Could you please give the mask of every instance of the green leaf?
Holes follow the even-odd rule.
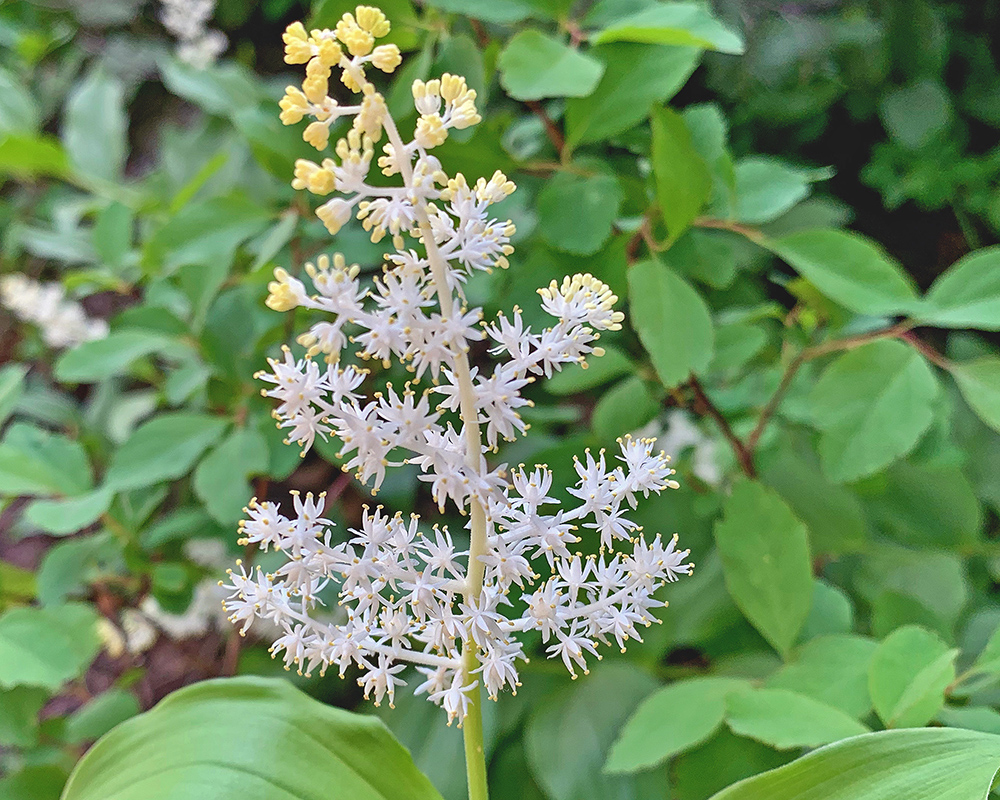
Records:
[[[40,121],[40,112],[27,83],[9,70],[0,68],[0,134],[9,133],[24,133],[29,134],[37,132]]]
[[[229,61],[202,68],[188,64],[174,58],[162,58],[159,65],[163,83],[170,92],[197,105],[210,114],[233,115],[262,99],[262,88],[242,65]]]
[[[194,490],[214,519],[222,525],[234,525],[241,517],[252,491],[246,478],[266,472],[268,465],[268,449],[265,439],[256,429],[242,428],[236,430],[203,458],[194,474]]]
[[[768,244],[771,249],[830,299],[857,313],[872,315],[910,314],[920,303],[911,280],[896,262],[889,258],[880,247],[870,240],[858,234],[840,230],[814,229],[792,233]]]
[[[14,410],[23,393],[24,379],[28,370],[27,366],[22,364],[9,364],[0,369],[0,425],[2,425]]]
[[[35,574],[30,570],[16,566],[0,559],[0,610],[9,602],[25,602],[33,600],[36,595],[36,583]]]
[[[379,720],[323,705],[283,681],[252,678],[208,680],[185,688],[163,699],[154,709],[121,724],[102,739],[77,764],[64,791],[63,800],[164,800],[181,796],[194,797],[223,788],[227,796],[292,800],[440,800],[440,796],[416,769],[407,751],[394,740]]]
[[[939,385],[931,369],[916,351],[899,341],[884,340],[870,343],[840,356],[824,371],[811,394],[815,426],[822,431],[819,449],[824,469],[830,479],[839,482],[851,481],[875,473],[911,451],[930,425],[933,417],[932,403],[939,391]]]
[[[601,766],[618,730],[643,698],[658,687],[656,682],[646,674],[625,663],[597,668],[590,676],[553,695],[532,714],[525,730],[527,757],[535,779],[552,800],[602,800],[609,797],[633,797],[639,794],[638,784],[645,776],[609,776],[601,772]]]
[[[32,747],[38,743],[38,714],[49,698],[49,693],[43,689],[23,686],[19,686],[12,689],[0,691],[0,745],[25,749]]]
[[[854,610],[851,600],[844,591],[820,579],[815,579],[812,601],[809,614],[800,633],[800,641],[807,642],[816,637],[850,633],[854,628]]]
[[[0,446],[0,495],[47,495],[58,494],[73,495],[85,492],[91,488],[92,482],[90,467],[86,453],[80,443],[26,423],[14,422]]]
[[[566,10],[567,3],[548,0],[433,0],[429,5],[448,11],[488,22],[503,23],[515,23],[532,17],[546,19]]]
[[[607,64],[604,74],[596,89],[586,98],[568,100],[566,104],[566,139],[568,147],[601,141],[627,130],[646,118],[652,105],[665,103],[682,87],[697,65],[702,51],[693,47],[666,47],[636,44],[611,44],[595,47],[588,53]]]
[[[71,744],[80,744],[98,739],[120,723],[137,715],[140,711],[138,700],[132,692],[116,688],[111,688],[92,699],[72,714],[67,721],[65,731],[65,740]]]
[[[127,253],[131,251],[135,218],[133,210],[117,202],[109,205],[100,212],[92,230],[92,240],[96,253],[109,265],[115,267],[120,266]]]
[[[671,800],[701,800],[733,782],[785,764],[790,760],[789,754],[777,751],[754,740],[732,734],[727,728],[723,728],[708,742],[689,752],[681,754],[670,767],[674,780],[671,789],[676,789],[676,794],[671,794]]]
[[[534,29],[530,29],[519,32],[511,39],[500,54],[498,62],[501,84],[509,96],[517,100],[528,101],[551,97],[585,97],[594,91],[605,70],[604,63]]]
[[[591,40],[596,44],[619,41],[627,41],[668,45],[693,46],[730,54],[741,54],[744,50],[742,38],[712,15],[706,6],[697,3],[673,2],[664,4],[658,4],[618,21],[594,35]]]
[[[12,176],[24,180],[29,180],[40,176],[65,177],[70,171],[66,154],[58,140],[48,135],[32,136],[10,134],[0,136],[0,177]]]
[[[873,655],[869,670],[869,688],[875,710],[888,727],[918,727],[924,725],[935,716],[943,705],[945,689],[955,677],[953,663],[957,651],[950,650],[938,636],[923,628],[911,625],[898,628],[883,641]]]
[[[995,331],[1000,329],[1000,245],[976,250],[962,258],[936,279],[927,293],[924,304],[919,310],[918,319],[940,327],[953,328],[972,328]]]
[[[647,351],[661,381],[666,388],[670,389],[687,380],[691,373],[703,371],[710,363],[713,353],[713,331],[711,317],[703,299],[689,284],[667,267],[655,261],[645,261],[633,265],[628,271],[630,320]]]
[[[11,609],[0,616],[0,687],[35,686],[57,691],[64,683],[81,675],[90,664],[100,648],[96,627],[98,616],[92,607],[80,604],[68,604],[49,608],[23,607]]]
[[[668,244],[675,242],[703,209],[709,198],[711,190],[711,178],[707,166],[692,144],[691,134],[682,116],[671,109],[665,107],[651,111],[652,135],[651,160],[656,183],[657,200],[669,235]]]
[[[832,177],[832,170],[806,170],[793,167],[778,159],[770,157],[749,157],[739,161],[735,166],[736,220],[750,224],[760,224],[773,221],[810,195],[810,183]]]
[[[960,728],[994,734],[1000,734],[1000,714],[992,708],[967,706],[965,707],[946,707],[941,709],[937,716],[937,721],[948,727]]]
[[[583,175],[567,171],[559,171],[549,180],[538,194],[536,207],[540,230],[544,239],[555,248],[577,255],[588,255],[598,252],[610,235],[623,196],[617,179],[612,173],[601,170],[592,174]]]
[[[1000,736],[953,729],[930,728],[865,734],[822,748],[778,769],[742,781],[713,796],[711,800],[892,800],[904,797],[908,800],[971,800],[985,797],[1000,763]]]
[[[32,524],[45,531],[57,535],[64,535],[74,533],[87,527],[100,518],[103,513],[107,511],[113,498],[113,491],[103,487],[81,495],[69,498],[54,500],[36,500],[27,508],[26,517]]]
[[[87,75],[68,96],[62,130],[62,139],[71,163],[76,170],[84,175],[114,182],[120,178],[126,161],[128,149],[127,135],[128,121],[125,113],[124,88],[121,80],[98,67]]]
[[[613,346],[606,346],[604,355],[599,357],[592,356],[584,363],[565,366],[544,383],[545,389],[551,394],[559,396],[574,394],[603,385],[617,378],[635,371],[635,365],[631,358],[621,350]]]
[[[591,418],[593,429],[602,440],[611,440],[641,428],[656,416],[660,408],[660,403],[645,381],[634,374],[603,394],[594,409]]]
[[[105,479],[105,484],[117,491],[147,487],[159,482],[179,478],[190,470],[201,454],[220,438],[227,424],[226,420],[211,415],[185,412],[173,412],[160,415],[140,426],[114,454]]]
[[[783,657],[787,655],[808,614],[813,591],[810,556],[806,529],[777,494],[758,483],[743,480],[735,484],[724,505],[724,518],[715,524],[715,537],[723,563],[726,585],[735,602],[746,617]]]
[[[792,690],[839,709],[853,718],[863,718],[872,708],[868,685],[869,666],[878,645],[873,639],[852,635],[819,636],[800,646],[790,662],[765,681],[766,687]]]
[[[99,381],[112,376],[126,373],[130,365],[139,358],[158,352],[171,354],[183,350],[183,345],[175,338],[144,330],[124,330],[112,332],[105,338],[85,342],[63,353],[56,362],[55,373],[58,380],[69,383],[86,383]]]
[[[641,703],[623,727],[608,756],[603,770],[608,773],[628,773],[654,766],[675,755],[708,740],[724,720],[727,694],[749,691],[751,686],[746,680],[724,677],[702,677],[677,682],[656,691]]]
[[[959,387],[964,398],[969,405],[984,422],[996,431],[1000,432],[1000,357],[985,357],[974,361],[953,365],[950,371]]]
[[[61,791],[66,779],[65,772],[59,767],[45,765],[41,766],[28,766],[18,772],[8,775],[0,780],[0,795],[6,800],[59,800]]]
[[[925,79],[888,92],[880,103],[879,111],[887,131],[895,140],[910,150],[917,150],[928,144],[938,135],[946,130],[953,121],[953,113],[948,92],[940,82],[930,79]]]
[[[726,722],[734,733],[752,738],[779,749],[815,747],[837,741],[844,738],[869,732],[868,728],[841,710],[808,696],[784,689],[757,689],[749,692],[731,694],[726,699]]]

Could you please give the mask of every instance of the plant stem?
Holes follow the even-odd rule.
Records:
[[[689,384],[702,411],[712,418],[717,424],[721,431],[732,447],[742,470],[747,477],[752,479],[756,478],[756,470],[751,452],[735,433],[724,416],[707,396],[699,380],[692,373]]]
[[[475,687],[468,691],[469,707],[463,725],[469,800],[488,800],[487,771],[484,751],[480,687],[477,681]],[[467,446],[466,461],[470,469],[479,474],[484,458],[476,399],[467,352],[458,352],[455,357],[453,372],[459,387],[460,401],[459,411]],[[464,593],[466,604],[477,604],[483,588],[485,566],[480,557],[487,553],[486,512],[477,496],[469,495],[470,539],[466,584]],[[452,291],[447,282],[447,264],[434,239],[426,206],[417,200],[414,209],[430,266],[434,285],[443,318],[450,318],[455,311]],[[384,127],[398,157],[400,172],[406,187],[413,189],[412,167],[393,119],[387,114]],[[463,645],[462,661],[465,680],[470,681],[479,663],[475,645],[470,641]]]

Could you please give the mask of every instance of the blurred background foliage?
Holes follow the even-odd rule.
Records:
[[[639,430],[675,455],[682,489],[639,506],[648,530],[679,533],[699,569],[669,590],[662,626],[576,683],[541,657],[523,668],[524,688],[486,711],[495,798],[705,798],[736,780],[785,763],[807,749],[870,729],[944,724],[1000,733],[1000,543],[1000,357],[1000,249],[999,2],[718,0],[712,5],[634,0],[438,0],[382,2],[405,58],[387,94],[394,115],[409,117],[411,80],[448,71],[465,75],[480,97],[485,121],[437,150],[447,169],[475,178],[501,168],[520,185],[504,210],[519,226],[511,270],[474,280],[468,295],[489,314],[516,304],[540,322],[534,290],[563,274],[588,270],[611,284],[626,305],[632,327],[607,337],[607,354],[587,370],[569,369],[534,388],[530,436],[500,451],[506,462],[547,463],[568,477],[572,455]],[[241,641],[222,618],[215,582],[236,556],[267,564],[267,557],[236,548],[236,524],[250,496],[283,501],[289,489],[329,492],[328,516],[348,527],[358,519],[367,493],[338,469],[334,441],[303,458],[283,443],[252,375],[289,335],[284,318],[262,306],[271,272],[338,250],[373,274],[383,253],[356,225],[331,240],[290,181],[294,161],[313,152],[276,114],[287,76],[279,34],[293,19],[330,27],[350,5],[339,0],[220,0],[209,25],[228,37],[228,49],[214,64],[183,61],[154,4],[137,0],[8,0],[0,6],[0,361],[0,798],[57,799],[68,772],[90,742],[179,687],[217,675],[278,673],[262,640]],[[381,715],[448,800],[464,794],[461,737],[432,704],[405,696]],[[366,708],[352,680],[290,677],[315,696],[348,708]],[[378,497],[392,509],[428,508],[414,474],[397,469]],[[56,310],[77,301],[93,327],[74,347],[52,334]]]

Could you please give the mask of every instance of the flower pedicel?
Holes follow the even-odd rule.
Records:
[[[307,31],[297,22],[284,33],[286,62],[307,65],[302,88],[289,87],[280,105],[285,125],[311,118],[303,138],[321,151],[328,145],[330,126],[342,116],[354,117],[351,130],[334,145],[337,158],[297,162],[293,186],[329,198],[316,212],[332,235],[356,216],[376,243],[388,235],[395,249],[370,288],[340,254],[305,265],[314,291],[284,270],[277,268],[266,305],[281,312],[303,307],[328,314],[297,339],[307,350],[299,359],[287,347],[262,378],[290,441],[307,450],[318,436],[339,439],[346,468],[376,492],[390,468],[414,463],[441,510],[450,502],[467,518],[469,549],[462,549],[446,526],[423,527],[421,518],[368,507],[346,541],[335,539],[331,523],[323,517],[324,498],[294,494],[291,515],[272,503],[251,501],[240,542],[281,550],[289,560],[275,572],[231,570],[227,610],[244,633],[256,618],[272,620],[284,630],[271,649],[300,671],[361,668],[360,685],[375,702],[392,701],[411,663],[424,675],[414,691],[443,706],[451,719],[480,726],[479,686],[492,698],[518,685],[518,662],[526,659],[520,635],[537,630],[550,657],[560,657],[574,678],[603,643],[622,647],[653,621],[656,589],[693,569],[674,539],[647,538],[629,516],[641,496],[677,486],[665,455],[648,440],[623,438],[616,454],[587,452],[576,464],[575,503],[561,506],[551,495],[553,475],[546,467],[490,466],[485,455],[528,428],[517,411],[530,403],[520,391],[535,379],[604,352],[595,344],[601,332],[622,327],[611,289],[589,274],[578,274],[539,290],[542,307],[556,322],[538,332],[526,326],[518,309],[485,325],[481,309],[467,307],[462,286],[474,271],[507,266],[513,225],[490,217],[490,206],[513,193],[515,186],[500,171],[471,183],[461,174],[449,177],[430,151],[456,130],[478,123],[475,92],[457,75],[412,84],[418,117],[412,141],[404,142],[367,70],[393,71],[401,61],[395,44],[375,45],[391,28],[377,8],[360,6],[330,30]],[[367,363],[404,362],[413,381],[365,396],[367,370],[341,363],[341,353],[352,342]],[[469,345],[485,340],[498,361],[491,372],[469,365]],[[378,147],[382,174],[399,177],[401,186],[377,187],[365,183]],[[359,102],[342,106],[328,94],[334,69]],[[339,593],[340,618],[332,623],[318,596],[332,583]],[[601,555],[585,557],[571,550],[583,534],[600,536]]]

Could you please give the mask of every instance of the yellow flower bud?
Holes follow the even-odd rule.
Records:
[[[309,124],[303,133],[303,139],[308,143],[318,150],[322,150],[327,147],[329,140],[329,128],[325,123],[319,122],[314,122]]]
[[[282,37],[285,44],[285,63],[296,64],[306,63],[312,56],[312,49],[309,43],[307,34],[301,22],[294,22],[288,26]]]
[[[331,235],[336,235],[344,225],[350,220],[352,213],[352,207],[348,202],[340,198],[335,198],[321,205],[316,211],[316,215],[324,224]]]
[[[284,125],[290,125],[300,122],[308,109],[308,100],[303,92],[293,86],[287,86],[285,95],[278,104],[282,111],[279,118]]]
[[[426,149],[432,148],[444,143],[448,136],[448,132],[444,125],[440,114],[435,113],[428,115],[423,115],[418,119],[414,136],[415,141],[422,147]]]
[[[376,46],[372,53],[371,62],[375,67],[384,72],[391,73],[398,67],[402,60],[398,47],[394,44]]]
[[[361,28],[350,13],[345,13],[336,26],[336,36],[347,48],[352,56],[364,56],[369,54],[372,50],[375,38],[373,34]]]
[[[388,112],[383,95],[373,91],[367,92],[362,102],[360,112],[356,115],[353,126],[355,130],[367,135],[374,141],[379,141],[382,135],[383,123]]]
[[[295,169],[294,178],[291,185],[296,190],[306,189],[312,193],[320,195],[325,195],[335,190],[335,175],[326,165],[329,159],[325,160],[323,168],[307,159],[298,159],[295,163]]]
[[[384,13],[378,7],[366,6],[357,6],[355,10],[358,25],[364,30],[370,33],[376,38],[380,38],[386,36],[390,31],[390,24]]]
[[[292,284],[293,280],[297,283],[283,268],[276,268],[274,272],[275,280],[268,284],[269,295],[265,301],[266,306],[276,311],[283,312],[296,308],[300,302],[300,298]]]
[[[330,68],[339,64],[343,55],[340,47],[334,39],[325,38],[320,41],[316,58],[326,67]]]

